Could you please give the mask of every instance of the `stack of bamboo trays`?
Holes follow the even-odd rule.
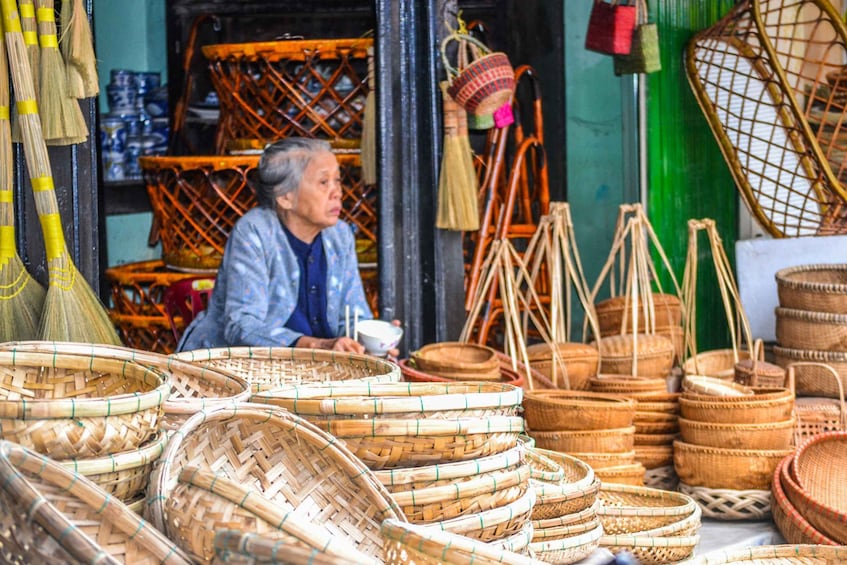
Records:
[[[635,428],[633,422],[636,406],[633,400],[619,396],[585,391],[549,390],[526,391],[523,402],[524,416],[529,434],[538,448],[568,454],[585,462],[601,477],[616,475],[619,480],[643,480],[644,468],[636,464],[634,446]]]
[[[681,410],[680,426],[681,440],[674,442],[674,465],[680,480],[679,490],[689,494],[702,505],[706,516],[724,520],[761,519],[770,515],[770,491],[773,472],[780,460],[791,453],[795,422],[793,417],[794,395],[791,389],[756,389],[709,377],[686,377],[683,381],[684,390],[679,401]]]
[[[667,392],[667,379],[637,377],[626,375],[600,375],[591,381],[592,390],[616,395],[633,400],[636,406],[633,422],[635,428],[634,443],[634,459],[644,470],[642,482],[634,483],[662,489],[673,490],[678,482],[673,466],[673,443],[678,433],[679,393]]]
[[[377,480],[388,487],[399,506],[405,509],[410,521],[435,527],[495,545],[520,534],[526,535],[531,527],[530,517],[537,497],[534,489],[529,488],[529,470],[518,447],[518,437],[524,430],[523,419],[518,415],[523,395],[522,389],[507,384],[491,382],[407,383],[345,383],[304,385],[253,394],[252,401],[281,407],[304,418],[339,439],[377,475]],[[488,470],[484,473],[476,472],[479,464]]]
[[[642,565],[655,565],[686,560],[691,557],[699,540],[698,530],[701,524],[701,511],[697,503],[690,497],[681,493],[631,485],[603,484],[600,489],[597,515],[604,528],[605,535],[600,541],[600,545],[615,554],[626,551],[633,555]]]

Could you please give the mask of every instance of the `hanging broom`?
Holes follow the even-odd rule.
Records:
[[[41,48],[40,61],[40,97],[36,98],[41,116],[44,139],[48,145],[69,145],[83,142],[87,139],[88,131],[81,109],[77,100],[69,95],[64,62],[58,47],[58,41],[53,0],[36,0],[36,19],[38,27],[39,43]]]
[[[62,0],[61,18],[62,18],[61,50],[66,66],[66,76],[68,88],[68,92],[71,97],[80,99],[95,96],[99,93],[99,80],[97,70],[91,30],[87,12],[85,7],[84,0]]]
[[[17,252],[14,225],[13,188],[13,161],[9,105],[10,99],[8,67],[4,43],[0,40],[0,299],[0,341],[29,340],[36,339],[38,335],[38,325],[44,302],[45,294],[44,288],[30,276]]]
[[[373,46],[367,49],[368,73],[368,92],[365,100],[363,122],[363,128],[361,140],[361,160],[362,180],[365,185],[375,185],[377,181],[376,158],[376,118],[375,95],[375,76],[374,53]]]
[[[39,77],[40,61],[40,50],[38,39],[36,18],[34,0],[19,0],[19,8],[24,40],[31,68],[34,70],[33,75],[33,86],[36,97],[35,99],[39,101],[40,91]],[[16,108],[12,107],[12,138],[13,142],[18,143],[22,142],[20,128],[18,122]]]
[[[467,137],[463,140],[460,134],[460,115],[463,111],[447,92],[447,83],[443,82],[441,86],[442,92],[444,128],[444,145],[439,179],[436,227],[449,230],[470,231],[478,229],[479,225],[477,197],[478,186],[475,173],[472,175],[468,174],[468,166],[473,174],[472,155]]]
[[[46,144],[42,135],[41,122],[34,96],[32,77],[17,10],[14,0],[0,0],[0,10],[14,87],[27,167],[33,189],[35,205],[42,228],[45,244],[49,282],[39,328],[39,339],[49,340],[111,344],[121,343],[104,307],[73,263],[65,242]]]

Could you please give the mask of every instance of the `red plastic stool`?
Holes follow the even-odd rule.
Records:
[[[163,303],[170,327],[178,343],[184,330],[191,322],[197,314],[206,309],[215,285],[215,278],[206,276],[202,277],[194,277],[180,280],[170,284],[163,296]],[[181,323],[177,324],[176,319],[178,315],[181,319]]]

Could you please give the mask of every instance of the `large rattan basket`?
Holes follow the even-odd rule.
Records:
[[[792,309],[825,312],[836,314],[847,314],[847,264],[813,264],[785,268],[776,272],[775,277],[780,306]]]
[[[783,347],[794,349],[802,349],[826,351],[847,351],[847,314],[836,314],[828,312],[809,311],[778,307],[776,311],[776,334],[777,342]]]
[[[524,417],[530,431],[584,430],[618,428],[632,426],[636,405],[633,400],[616,396],[589,392],[546,389],[526,392],[523,399]]]
[[[572,454],[597,452],[604,453],[622,453],[631,451],[634,447],[635,426],[629,426],[622,428],[595,430],[569,430],[529,432],[536,442],[538,448]]]
[[[590,379],[598,374],[600,359],[598,349],[588,344],[569,342],[561,342],[555,344],[561,364],[566,368],[569,386],[571,390],[587,390],[590,386]],[[539,343],[527,346],[527,354],[532,368],[536,369],[553,382],[561,381],[561,376],[554,373],[555,362],[551,344]]]
[[[759,490],[769,490],[774,470],[781,459],[792,453],[794,449],[758,450],[721,448],[696,445],[680,441],[674,441],[674,466],[681,482],[691,486],[703,486],[708,488],[742,490],[750,489]]]
[[[214,554],[214,534],[217,529],[235,527],[269,535],[296,537],[307,545],[342,557],[354,556],[365,561],[376,559],[383,551],[378,527],[385,518],[406,519],[385,489],[359,460],[342,444],[299,417],[274,407],[248,403],[201,412],[191,417],[170,440],[148,488],[148,512],[152,522],[198,559],[211,559]]]
[[[764,423],[790,420],[794,405],[794,396],[790,389],[754,389],[757,393],[752,396],[712,396],[684,393],[678,401],[682,418],[704,422],[741,424],[748,423]]]
[[[600,301],[595,305],[600,331],[602,337],[618,334],[633,334],[633,326],[632,317],[627,315],[632,307],[630,296],[617,296]],[[652,293],[654,316],[645,315],[639,316],[638,332],[644,333],[648,325],[647,320],[653,318],[656,328],[663,327],[681,326],[682,320],[682,310],[679,298],[675,295],[662,293]],[[636,299],[636,308],[642,308],[640,301]]]
[[[401,377],[399,368],[393,363],[370,356],[324,350],[314,350],[298,348],[232,347],[228,348],[202,349],[184,352],[174,355],[176,359],[213,368],[218,368],[241,377],[251,384],[253,392],[261,392],[295,384],[329,382],[363,379],[378,382],[398,382]]]
[[[104,355],[69,355],[7,351],[0,352],[0,436],[57,459],[104,456],[136,448],[156,432],[162,413],[163,405],[171,391],[171,382],[168,376],[160,371],[134,362],[111,359]]]
[[[831,378],[830,374],[833,370],[843,386],[847,377],[847,352],[802,350],[774,346],[774,354],[776,363],[787,369],[789,365],[794,364],[795,384],[797,396],[805,396],[839,398],[839,387],[837,382]],[[828,370],[824,365],[830,366]]]
[[[791,467],[798,484],[818,506],[817,510],[821,520],[817,525],[825,532],[830,534],[841,543],[847,544],[847,482],[844,475],[847,452],[847,432],[832,432],[808,438],[796,451]]]
[[[793,417],[785,421],[748,424],[729,424],[697,421],[679,418],[680,436],[681,440],[688,443],[697,445],[738,449],[766,450],[775,449],[788,449],[791,445],[795,433],[796,419]]]
[[[775,524],[784,537],[790,544],[804,544],[841,545],[822,533],[809,523],[807,519],[798,511],[787,497],[782,484],[782,477],[785,466],[791,463],[793,455],[783,459],[778,465],[774,473],[771,490],[772,496],[772,513]]]
[[[0,511],[2,547],[0,557],[5,563],[161,563],[175,565],[187,565],[191,562],[174,543],[115,498],[106,493],[84,477],[50,459],[16,444],[3,441],[0,445]]]
[[[670,373],[675,355],[674,344],[666,337],[654,334],[625,334],[605,337],[598,340],[601,359],[600,372],[607,374],[625,374],[656,378],[664,378]]]

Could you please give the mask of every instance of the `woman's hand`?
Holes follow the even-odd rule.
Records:
[[[294,347],[304,348],[319,349],[358,353],[361,354],[365,352],[364,347],[360,344],[351,338],[342,336],[337,338],[317,338],[303,335],[299,338]]]

